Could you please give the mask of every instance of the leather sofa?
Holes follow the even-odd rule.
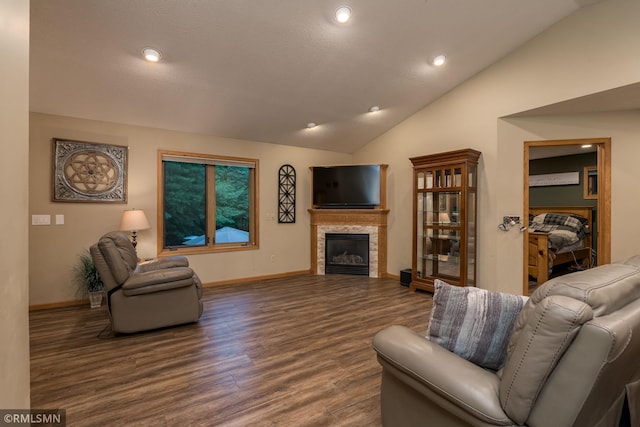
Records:
[[[103,235],[96,244],[91,246],[90,253],[106,291],[108,309],[113,332],[130,333],[199,321],[203,310],[201,282],[196,274],[190,267],[186,257],[180,256],[161,258],[139,263],[136,250],[125,233],[115,231]]]
[[[622,262],[606,265],[556,278],[545,283],[533,293],[518,315],[509,339],[505,363],[500,370],[494,371],[482,368],[441,347],[403,326],[391,326],[377,333],[372,344],[382,367],[381,404],[383,426],[496,426],[569,427],[640,426],[640,255]]]

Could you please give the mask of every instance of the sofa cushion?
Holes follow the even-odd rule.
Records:
[[[114,279],[119,285],[125,282],[137,264],[137,255],[135,249],[125,233],[117,231],[113,231],[102,236],[97,244],[100,251],[110,269]]]
[[[512,329],[516,319],[526,300],[526,297],[490,291],[473,287],[456,287],[436,279],[434,283],[435,290],[433,299],[433,303],[427,335],[428,339],[464,358],[482,367],[496,370],[502,367],[506,356],[507,346]]]
[[[123,259],[122,254],[115,242],[111,239],[103,238],[98,243],[98,247],[104,258],[108,266],[115,281],[120,285],[127,280],[132,270],[129,266],[127,262]]]

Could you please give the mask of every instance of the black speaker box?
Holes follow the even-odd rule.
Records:
[[[412,269],[405,269],[400,271],[400,283],[404,286],[409,286],[411,282],[412,278]]]

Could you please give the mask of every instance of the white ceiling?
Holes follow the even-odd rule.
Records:
[[[31,111],[250,140],[346,152],[353,152],[583,5],[595,0],[168,0],[31,0],[31,46],[30,105]],[[332,19],[336,9],[345,3],[353,9],[352,21],[343,26]],[[140,50],[151,46],[163,52],[162,61],[155,64],[143,61]],[[448,55],[446,65],[436,69],[429,61],[438,54]],[[371,105],[380,105],[381,112],[366,114]],[[314,129],[304,129],[308,121],[321,125]]]

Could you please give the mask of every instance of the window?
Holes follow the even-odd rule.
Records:
[[[162,214],[159,220],[159,254],[194,253],[251,249],[258,249],[257,180],[258,161],[254,159],[224,157],[200,154],[159,151],[159,210]]]

